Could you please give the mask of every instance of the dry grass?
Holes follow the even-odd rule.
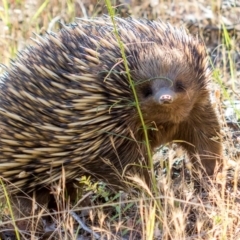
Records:
[[[64,183],[54,188],[58,211],[49,213],[45,206],[38,206],[34,213],[36,218],[21,215],[22,223],[17,224],[18,239],[36,239],[40,236],[44,239],[96,239],[166,239],[180,240],[185,239],[230,239],[235,240],[240,239],[239,194],[239,171],[238,167],[239,151],[238,117],[238,113],[236,109],[236,117],[227,121],[223,102],[227,100],[233,103],[239,98],[240,88],[240,32],[240,25],[239,20],[240,8],[235,1],[208,1],[204,0],[196,1],[185,0],[179,1],[162,0],[136,1],[120,0],[122,1],[112,1],[112,5],[116,7],[116,12],[121,16],[146,17],[150,19],[155,19],[159,17],[176,25],[186,25],[191,33],[200,35],[204,39],[213,64],[213,93],[216,106],[219,110],[223,125],[222,132],[225,141],[226,165],[234,165],[233,169],[218,174],[215,180],[207,179],[201,181],[201,186],[196,186],[183,162],[185,156],[181,149],[176,147],[170,148],[161,148],[156,156],[157,194],[153,193],[142,180],[135,176],[131,179],[138,191],[129,194],[121,193],[113,193],[101,184],[93,184],[88,180],[84,181],[85,191],[80,193],[74,206],[67,201],[64,194],[58,189],[63,189]],[[98,0],[67,1],[52,0],[38,1],[21,0],[15,1],[2,0],[0,4],[0,62],[9,66],[9,60],[15,56],[19,50],[32,42],[33,33],[43,34],[47,31],[54,31],[60,28],[59,21],[65,23],[72,22],[75,17],[87,17],[98,16],[107,12],[104,1]],[[0,224],[1,238],[6,239],[6,228],[12,228],[11,222],[8,218],[11,208],[23,209],[21,202],[14,208],[14,202],[9,199],[10,205],[0,204],[2,220]],[[79,213],[77,217],[72,215],[72,211]],[[42,220],[42,216],[50,216],[50,218]],[[28,219],[32,220],[25,230]],[[5,72],[3,66],[0,72]],[[79,224],[79,217],[83,224]],[[229,128],[230,124],[235,128]]]

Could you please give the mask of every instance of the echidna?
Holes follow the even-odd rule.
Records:
[[[183,29],[179,29],[159,21],[155,21],[115,18],[116,27],[115,31],[112,21],[107,17],[88,20],[78,19],[75,24],[65,26],[57,33],[50,33],[36,40],[37,44],[22,51],[1,79],[0,112],[1,131],[0,142],[0,164],[1,176],[22,189],[32,189],[38,186],[44,186],[60,178],[63,166],[68,181],[85,174],[89,174],[115,184],[117,180],[115,169],[121,173],[129,166],[147,159],[144,134],[132,88],[131,87],[116,33],[116,29],[123,46],[131,78],[133,82],[148,135],[152,151],[162,144],[175,140],[187,150],[193,162],[197,162],[196,154],[200,154],[200,159],[208,174],[213,174],[216,163],[221,157],[221,142],[216,138],[220,130],[219,123],[214,109],[211,104],[208,86],[210,75],[204,44],[199,40],[191,36]]]

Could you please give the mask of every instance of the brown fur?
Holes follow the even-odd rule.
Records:
[[[107,18],[88,20],[77,20],[78,25],[66,26],[57,34],[50,34],[43,38],[36,39],[37,45],[22,52],[2,79],[0,119],[2,128],[0,140],[0,165],[1,175],[21,189],[31,190],[39,186],[45,186],[61,178],[62,167],[64,168],[67,182],[84,174],[89,174],[105,180],[113,184],[119,185],[116,172],[123,173],[126,167],[147,159],[141,122],[135,106],[135,102],[123,62],[119,45],[111,21]],[[209,175],[213,174],[216,163],[222,156],[220,140],[214,140],[220,131],[218,120],[210,101],[208,86],[210,77],[204,45],[196,39],[190,36],[182,29],[176,29],[164,23],[130,19],[116,19],[119,36],[124,45],[131,77],[134,82],[144,121],[148,128],[148,133],[152,151],[160,145],[177,140],[188,152],[192,160],[197,164],[195,155],[199,154],[202,163]],[[163,88],[171,92],[173,101],[167,104],[160,104],[159,95]]]

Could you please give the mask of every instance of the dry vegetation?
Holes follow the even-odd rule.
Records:
[[[117,15],[124,17],[131,16],[153,19],[160,18],[168,21],[175,25],[185,25],[192,34],[197,34],[204,39],[212,61],[213,77],[212,91],[216,107],[219,111],[223,126],[222,130],[226,159],[226,165],[229,169],[218,174],[215,180],[208,179],[201,182],[201,187],[192,181],[188,170],[183,162],[186,157],[180,148],[166,146],[161,148],[156,156],[157,194],[152,192],[140,179],[133,177],[137,190],[129,194],[121,193],[112,193],[102,184],[93,184],[88,180],[84,181],[85,191],[80,193],[76,200],[77,204],[73,206],[66,202],[61,192],[55,195],[58,200],[58,211],[49,213],[43,207],[26,228],[27,217],[22,217],[23,221],[17,223],[14,231],[14,225],[10,219],[12,203],[6,204],[0,204],[1,208],[0,239],[129,239],[173,239],[177,240],[186,239],[230,239],[235,240],[240,239],[240,198],[239,171],[238,167],[240,136],[238,127],[240,83],[240,5],[239,1],[229,0],[222,1],[218,0],[192,0],[171,1],[167,0],[120,0],[112,2]],[[3,63],[1,72],[4,72],[5,66],[23,47],[32,43],[30,38],[34,37],[34,33],[43,34],[47,31],[57,31],[63,23],[68,23],[73,21],[75,17],[88,17],[99,16],[108,12],[103,0],[79,0],[73,1],[48,0],[44,1],[34,0],[3,0],[0,4],[0,62]],[[51,221],[47,223],[47,218],[42,219],[42,215],[49,215]],[[80,219],[84,223],[79,223]],[[20,205],[20,209],[24,207]]]

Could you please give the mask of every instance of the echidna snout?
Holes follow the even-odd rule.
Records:
[[[174,91],[171,90],[167,88],[165,88],[161,89],[159,92],[158,90],[157,96],[158,97],[156,97],[160,104],[168,104],[172,103],[175,97],[175,95]]]

